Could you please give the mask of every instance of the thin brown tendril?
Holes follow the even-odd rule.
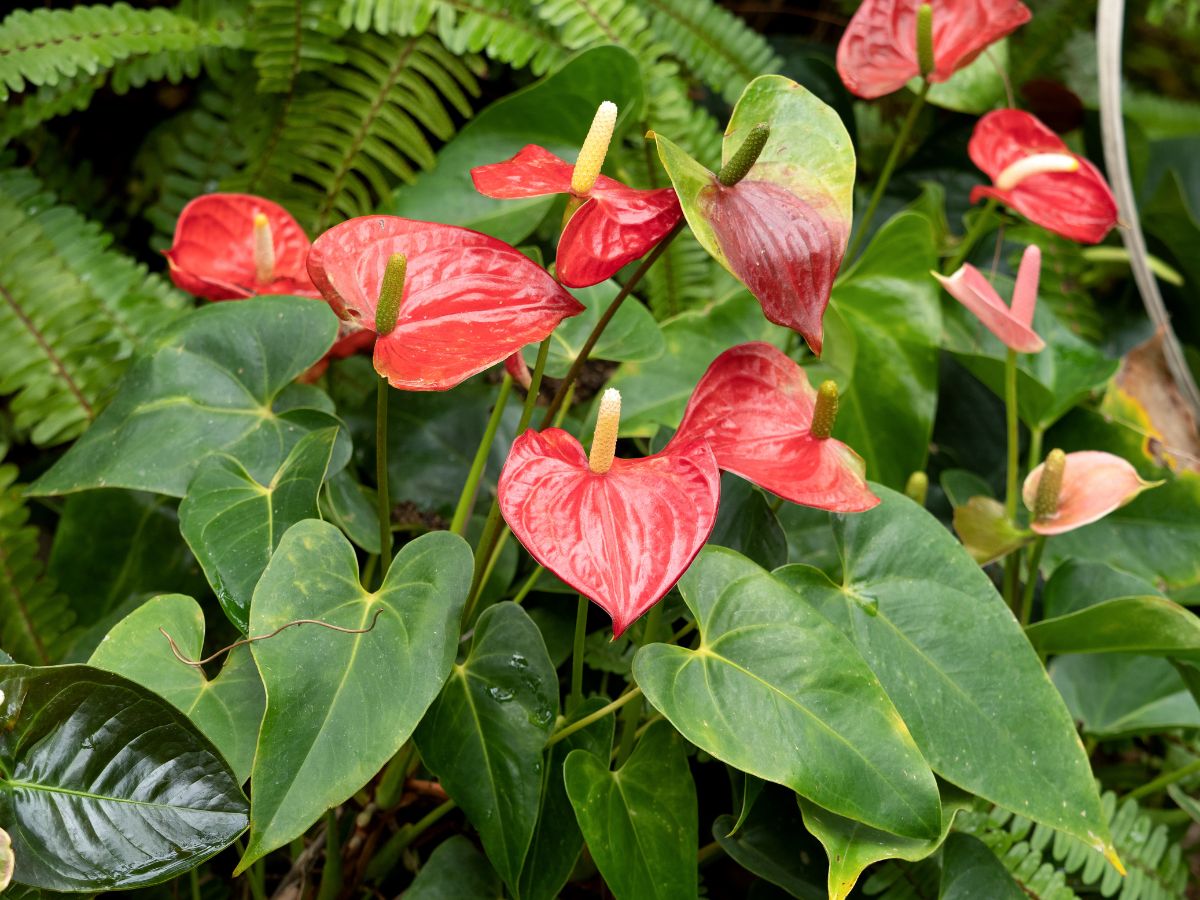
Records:
[[[318,625],[331,630],[347,634],[363,634],[372,631],[384,609],[380,608],[376,610],[370,626],[360,629],[350,629],[314,619],[300,619],[288,622],[268,634],[248,637],[240,640],[217,651],[204,659],[192,660],[181,654],[175,641],[161,626],[158,630],[168,641],[173,653],[178,660],[186,665],[199,668],[242,646],[272,638],[288,628],[306,624]]]

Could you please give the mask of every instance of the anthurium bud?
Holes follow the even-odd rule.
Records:
[[[263,213],[259,212],[254,215],[254,253],[255,277],[258,284],[268,284],[273,280],[275,267],[275,254],[272,231],[268,217]]]
[[[760,122],[752,127],[746,138],[739,148],[721,169],[717,177],[721,184],[727,187],[731,187],[743,179],[758,159],[770,135],[770,125],[764,122]]]
[[[407,267],[407,257],[401,253],[394,253],[389,257],[385,270],[376,307],[376,332],[380,335],[387,335],[395,328],[402,299]]]
[[[836,383],[831,380],[825,380],[818,388],[813,415],[810,434],[813,438],[826,439],[831,436],[838,409],[838,391]]]
[[[924,507],[926,501],[928,488],[928,477],[924,471],[916,471],[911,474],[907,482],[905,489],[905,495],[910,499]]]
[[[997,190],[1010,191],[1027,178],[1038,174],[1055,173],[1073,173],[1078,171],[1080,167],[1079,159],[1071,155],[1062,153],[1039,153],[1024,157],[1012,163],[1000,172],[994,183]]]
[[[916,28],[917,42],[917,56],[920,74],[924,77],[928,77],[936,68],[933,44],[933,12],[931,4],[923,3],[917,7],[917,24]]]
[[[589,469],[596,474],[606,474],[612,466],[615,454],[615,448],[618,434],[621,409],[621,395],[617,389],[607,389],[602,395],[592,444],[589,456]]]
[[[1054,449],[1047,455],[1038,484],[1033,511],[1035,521],[1053,517],[1057,511],[1061,491],[1066,460],[1066,454],[1060,449]]]
[[[600,173],[614,130],[618,112],[617,106],[610,101],[603,101],[598,108],[576,161],[572,176],[570,188],[572,193],[579,196],[586,196],[592,189]]]

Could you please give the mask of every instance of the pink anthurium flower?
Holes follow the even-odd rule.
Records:
[[[1045,347],[1044,342],[1031,328],[1036,302],[1041,263],[1041,251],[1036,245],[1029,245],[1024,252],[1016,280],[1011,309],[1001,298],[985,277],[973,265],[965,264],[949,278],[936,272],[932,273],[950,294],[977,317],[1007,347],[1019,353],[1037,353]]]
[[[918,55],[918,18],[919,0],[863,0],[844,33],[837,50],[837,69],[846,87],[857,96],[870,99],[897,91],[918,75],[926,74],[930,82],[946,82],[955,72],[972,62],[986,48],[1032,18],[1029,9],[1017,0],[938,0],[932,4],[932,65],[924,71]]]
[[[870,509],[880,502],[866,484],[863,460],[847,446],[828,436],[836,406],[836,389],[824,385],[823,396],[811,387],[804,369],[771,344],[754,342],[733,347],[716,358],[696,387],[679,428],[668,447],[706,440],[720,468],[746,479],[793,503],[839,512],[856,512]]]
[[[512,199],[568,193],[572,206],[558,245],[556,271],[561,282],[569,287],[588,287],[608,279],[626,264],[645,255],[673,229],[682,214],[674,189],[637,190],[599,174],[616,121],[617,106],[606,101],[599,109],[576,164],[568,163],[540,146],[529,144],[508,161],[473,168],[471,174],[477,191],[495,199]]]
[[[1031,529],[1041,535],[1060,534],[1093,523],[1136,498],[1142,491],[1157,486],[1163,482],[1148,482],[1142,479],[1131,464],[1123,458],[1102,451],[1082,451],[1065,454],[1059,449],[1047,455],[1047,460],[1029,473],[1023,485],[1023,501],[1033,514]]]
[[[613,620],[614,639],[669,591],[699,552],[715,525],[719,496],[720,473],[711,450],[703,440],[674,444],[658,454],[640,459],[614,458],[621,395],[610,389],[603,397],[590,457],[575,438],[561,429],[529,430],[517,438],[499,478],[498,494],[501,513],[518,539],[538,562],[606,611]]]
[[[971,193],[971,203],[984,196],[994,198],[1042,227],[1075,241],[1092,244],[1101,241],[1116,223],[1118,212],[1114,196],[1098,169],[1086,159],[1071,152],[1059,137],[1031,114],[1020,110],[1002,109],[986,114],[977,124],[967,148],[972,161],[993,180],[993,186],[976,186]]]
[[[308,270],[316,286],[341,317],[354,319],[371,332],[376,332],[376,309],[388,264],[394,255],[406,258],[406,271],[395,326],[375,340],[374,365],[393,387],[410,390],[446,390],[550,334],[562,319],[581,313],[585,308],[538,265],[505,242],[465,228],[378,215],[354,218],[327,231],[314,242],[308,258]]]

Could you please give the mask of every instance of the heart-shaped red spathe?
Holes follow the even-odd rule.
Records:
[[[675,192],[670,188],[642,190],[632,188],[601,174],[586,198],[567,223],[558,245],[556,271],[561,282],[568,287],[588,287],[606,280],[630,262],[643,256],[663,239],[679,220],[682,214]],[[476,188],[481,194],[498,199],[512,199],[570,193],[573,166],[540,146],[527,145],[510,160],[474,168],[471,173]]]
[[[211,300],[241,299],[257,295],[291,295],[315,297],[319,295],[308,275],[305,265],[310,243],[300,224],[281,206],[264,198],[247,194],[213,193],[195,198],[185,206],[177,221],[172,247],[164,253],[168,260],[170,276],[176,285],[191,294]],[[265,283],[258,282],[256,276],[254,220],[257,214],[265,215],[270,226],[275,261],[273,278]]]
[[[499,362],[526,345],[544,340],[563,319],[580,313],[585,308],[532,260],[502,241],[468,229],[389,216],[365,216],[345,222],[320,235],[309,253],[308,269],[315,285],[341,316],[353,319],[373,333],[377,300],[388,260],[395,254],[404,254],[408,264],[396,328],[375,341],[374,368],[396,388],[411,390],[445,390]]]
[[[858,512],[872,508],[880,502],[867,485],[863,461],[853,450],[833,438],[817,439],[810,434],[816,395],[803,368],[769,343],[753,342],[732,347],[716,358],[695,388],[680,426],[667,448],[699,440],[707,441],[721,469],[734,473],[793,503],[838,512]]]
[[[527,431],[516,440],[499,478],[498,492],[500,508],[513,533],[538,562],[606,611],[612,618],[615,638],[664,596],[683,574],[704,544],[714,527],[719,499],[720,473],[712,452],[704,441],[677,443],[659,454],[639,459],[615,459],[606,474],[592,473],[583,447],[570,433],[553,428],[541,432]]]
[[[1144,481],[1126,459],[1101,451],[1079,451],[1066,454],[1057,509],[1053,515],[1030,523],[1031,530],[1046,536],[1060,534],[1093,523],[1136,498],[1141,492],[1162,483]],[[1023,485],[1023,499],[1027,508],[1034,509],[1044,466],[1044,462],[1029,473]]]
[[[973,266],[965,264],[949,278],[936,272],[932,273],[947,291],[977,317],[1006,347],[1021,353],[1035,353],[1044,349],[1044,341],[1031,329],[1036,302],[1041,263],[1041,251],[1036,245],[1029,245],[1024,252],[1017,276],[1011,308],[1005,304],[989,281]]]
[[[921,73],[917,53],[917,10],[922,0],[864,0],[854,15],[839,44],[837,52],[837,70],[848,90],[860,97],[871,99],[899,90]],[[935,68],[929,75],[930,82],[943,82],[975,59],[986,48],[1032,18],[1029,9],[1017,0],[937,0],[932,6],[932,40]]]
[[[1059,154],[1074,157],[1079,167],[1075,172],[1046,172],[1028,176],[1009,190],[986,186],[975,186],[970,197],[972,204],[984,196],[995,198],[1040,226],[1075,241],[1092,244],[1101,241],[1117,222],[1118,212],[1114,196],[1099,170],[1086,159],[1071,152],[1062,139],[1031,114],[1019,110],[1005,109],[990,112],[978,121],[968,146],[971,160],[994,181],[1013,163],[1037,154]]]

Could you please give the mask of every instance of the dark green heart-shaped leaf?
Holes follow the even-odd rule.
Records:
[[[90,892],[152,884],[185,872],[231,843],[247,826],[247,802],[227,764],[184,714],[144,688],[120,676],[86,666],[35,667],[0,665],[0,818],[12,838],[16,882],[53,891]]]
[[[117,673],[146,687],[185,713],[227,760],[241,784],[249,778],[265,704],[263,686],[248,647],[238,647],[230,653],[219,675],[210,681],[200,668],[186,665],[175,656],[164,632],[171,637],[181,654],[194,661],[202,656],[205,631],[204,614],[193,598],[176,594],[152,598],[123,619],[110,631],[88,661],[91,666]]]
[[[566,789],[593,860],[616,900],[693,900],[697,895],[697,864],[698,820],[696,790],[682,745],[669,724],[660,721],[650,726],[625,764],[615,772],[610,771],[608,757],[599,758],[586,750],[576,750],[568,755],[564,768]]]
[[[869,476],[899,490],[912,472],[924,470],[937,402],[938,351],[941,323],[936,284],[928,273],[938,260],[930,220],[912,211],[897,215],[882,226],[855,265],[836,282],[825,321],[826,335],[823,357],[810,376],[815,382],[832,377],[839,386],[839,408],[834,434],[863,457]]]
[[[318,517],[317,496],[330,461],[338,428],[327,428],[307,434],[298,441],[276,472],[260,483],[235,458],[220,453],[206,457],[198,467],[179,510],[181,532],[201,564],[227,616],[243,634],[248,633],[251,599],[254,588],[285,531],[298,521]]]
[[[537,627],[521,607],[507,601],[487,608],[477,621],[470,652],[462,664],[455,665],[447,683],[414,735],[424,764],[438,777],[448,794],[460,805],[478,832],[490,860],[514,894],[537,821],[543,774],[543,750],[558,709],[558,678]]]
[[[370,779],[405,743],[446,679],[457,649],[458,626],[473,571],[470,548],[460,537],[437,531],[406,544],[396,556],[380,589],[372,594],[360,585],[355,550],[334,525],[308,519],[288,529],[255,590],[250,620],[252,634],[268,634],[297,619],[314,619],[345,629],[371,629],[352,635],[316,625],[295,626],[253,645],[253,653],[267,691],[267,709],[259,737],[253,773],[250,842],[238,870],[303,833],[325,810],[344,801]]]
[[[1108,738],[1157,733],[1171,729],[1200,727],[1200,707],[1179,672],[1166,660],[1130,654],[1105,653],[1092,655],[1065,656],[1054,659],[1049,668],[1051,678],[1075,720],[1081,723],[1084,733],[1099,738]]]
[[[782,527],[765,494],[747,481],[728,473],[723,473],[721,478],[720,501],[717,520],[708,543],[737,551],[765,568],[773,569],[787,562],[787,540]]]
[[[521,874],[519,896],[524,900],[552,900],[557,897],[570,876],[583,846],[583,837],[567,794],[564,778],[564,761],[572,750],[583,750],[600,759],[606,759],[611,752],[616,718],[609,715],[559,741],[548,749],[537,824]],[[601,709],[606,703],[606,698],[592,697],[584,700],[561,725],[569,724]]]
[[[926,97],[927,103],[947,109],[977,115],[982,115],[1004,104],[1006,99],[1005,73],[1009,67],[1008,40],[1002,39],[991,45],[971,63],[955,72],[949,80],[930,85]],[[915,77],[909,84],[910,90],[917,91],[921,90],[921,79]]]
[[[621,362],[654,360],[663,354],[665,345],[661,330],[650,311],[642,304],[631,299],[624,301],[602,334],[588,358]],[[583,347],[591,332],[620,289],[614,281],[610,280],[587,288],[571,289],[571,293],[586,307],[583,312],[564,321],[553,331],[544,374],[561,379]],[[524,349],[525,360],[532,369],[536,361],[537,344]]]
[[[638,61],[624,49],[611,45],[592,48],[569,60],[537,82],[499,100],[477,114],[439,151],[436,167],[422,174],[414,183],[399,186],[385,212],[407,217],[469,227],[514,244],[528,236],[554,205],[555,196],[495,201],[476,192],[469,173],[473,167],[507,160],[529,143],[537,144],[567,160],[575,159],[599,104],[607,99],[616,103],[620,112],[617,135],[639,119],[642,102],[642,85]]]
[[[467,838],[461,835],[454,835],[442,843],[434,850],[402,897],[406,900],[503,900],[504,894],[500,880],[492,867]]]
[[[1132,596],[1163,596],[1149,581],[1100,563],[1070,560],[1055,568],[1043,588],[1041,602],[1046,618],[1051,619],[1070,614],[1108,600]]]
[[[787,586],[744,557],[723,548],[705,548],[678,585],[698,624],[702,642],[696,650],[654,643],[637,652],[633,673],[646,698],[692,743],[733,767],[783,785],[847,814],[899,833],[928,837],[936,834],[941,820],[935,781],[899,714],[853,645]]]
[[[879,677],[935,772],[952,783],[1032,819],[1067,832],[1102,850],[1111,845],[1088,761],[1068,713],[1023,633],[990,581],[939,521],[901,494],[881,488],[881,505],[863,514],[831,517],[844,568],[835,581],[810,567],[794,566],[776,572],[850,637]],[[1004,672],[1004,691],[996,690],[996,672]]]
[[[1186,609],[1164,598],[1149,596],[1110,599],[1069,614],[1037,623],[1025,629],[1029,640],[1044,655],[1116,652],[1166,657],[1195,661],[1200,660],[1200,619]]]
[[[917,839],[898,836],[832,813],[803,798],[798,799],[805,826],[824,846],[829,862],[827,887],[830,900],[842,900],[847,897],[865,868],[886,859],[902,859],[913,863],[934,853],[946,838],[957,812],[970,806],[970,796],[951,787],[943,787],[941,829],[933,839]]]
[[[713,821],[712,836],[731,858],[748,871],[786,890],[791,896],[807,900],[826,900],[827,894],[821,882],[823,873],[822,849],[804,828],[794,792],[779,786],[758,782],[766,787],[739,829],[734,830],[734,816],[721,815]]]
[[[210,453],[225,452],[237,459],[255,479],[268,480],[296,442],[309,431],[337,424],[327,406],[328,398],[314,387],[288,385],[329,350],[336,335],[338,321],[327,304],[297,297],[263,297],[231,303],[215,303],[190,312],[159,333],[155,342],[130,366],[113,400],[67,453],[29,489],[39,495],[64,494],[99,487],[121,487],[182,497],[199,462]],[[347,444],[333,468],[338,469],[346,462]]]
[[[343,470],[327,480],[320,498],[322,517],[338,526],[355,544],[370,553],[379,554],[380,542],[375,493],[362,486],[347,469]]]
[[[939,900],[976,900],[981,897],[990,900],[1024,900],[1028,896],[991,849],[979,839],[968,834],[955,833],[947,837],[942,856],[942,876]]]

